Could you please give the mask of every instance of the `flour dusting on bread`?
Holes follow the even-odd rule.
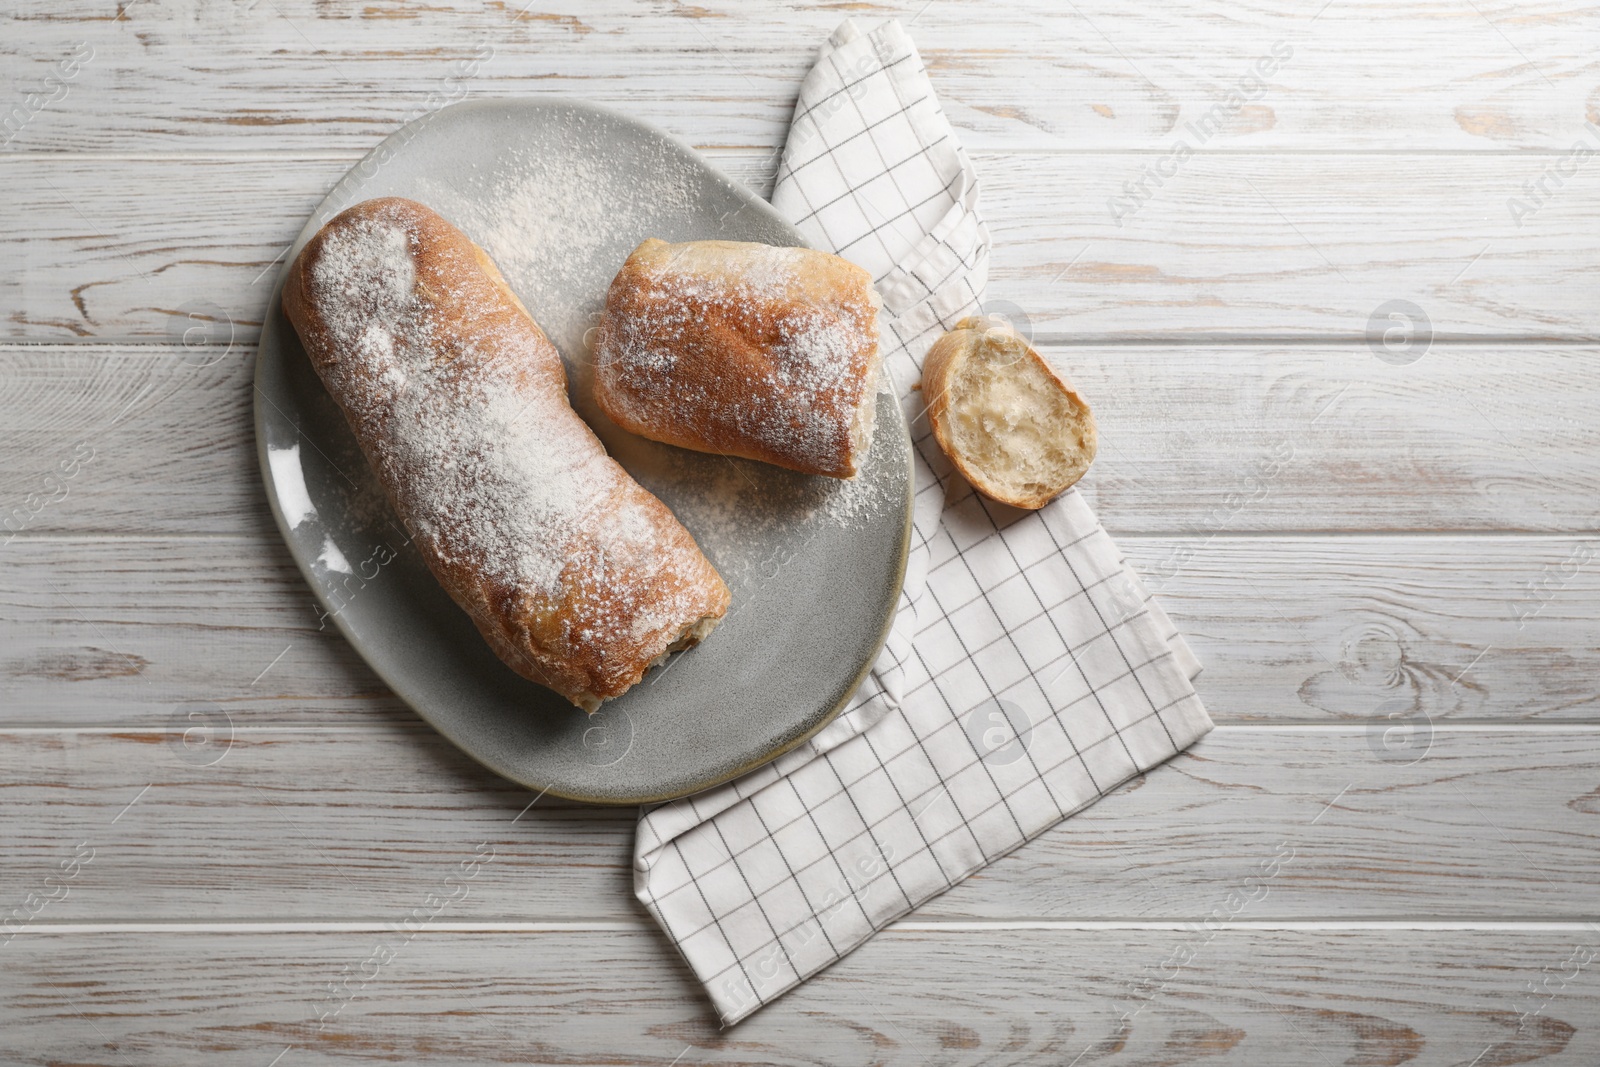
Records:
[[[877,327],[878,298],[865,271],[837,257],[805,248],[722,241],[702,241],[673,245],[651,238],[635,249],[611,284],[595,350],[595,397],[606,414],[623,427],[649,438],[699,450],[752,458],[809,473],[852,477],[869,444],[879,363]]]
[[[376,217],[329,234],[311,274],[321,305],[338,309],[327,321],[335,341],[347,354],[335,372],[346,381],[353,373],[378,381],[387,391],[383,456],[392,476],[406,481],[416,531],[432,539],[445,559],[459,562],[469,557],[497,579],[526,585],[546,595],[556,592],[564,561],[557,553],[580,523],[608,503],[621,474],[601,455],[581,447],[576,428],[550,417],[559,398],[522,391],[515,351],[473,362],[474,374],[453,373],[441,354],[426,306],[413,301],[415,270],[410,233],[398,220]]]
[[[306,247],[284,301],[330,391],[340,403],[399,513],[434,571],[510,665],[588,708],[634,684],[649,662],[726,609],[727,589],[670,511],[627,476],[568,404],[562,361],[480,250],[421,204],[395,199],[368,202],[335,219]]]

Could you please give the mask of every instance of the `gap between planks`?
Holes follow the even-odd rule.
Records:
[[[1029,338],[1033,346],[1050,349],[1166,347],[1215,347],[1264,349],[1296,347],[1315,348],[1364,346],[1368,341],[1362,333],[1328,333],[1264,335],[1191,331],[1108,337],[1083,337],[1044,333]],[[255,340],[186,346],[151,340],[148,336],[115,337],[107,334],[74,340],[65,338],[35,341],[10,339],[0,342],[0,356],[11,351],[29,355],[52,349],[79,353],[101,349],[115,350],[117,356],[143,358],[169,358],[173,352],[207,348],[233,349],[255,355],[258,346]],[[1536,334],[1502,335],[1439,332],[1430,336],[1430,348],[1503,346],[1512,347],[1590,348],[1600,345],[1600,335],[1546,335]]]
[[[428,734],[436,732],[433,727],[422,721],[379,720],[369,723],[331,725],[284,723],[259,726],[232,726],[232,736],[251,735],[265,737],[284,734],[358,735],[374,732]],[[1433,733],[1514,733],[1543,732],[1577,734],[1600,734],[1600,720],[1525,721],[1450,719],[1431,724]],[[187,731],[179,727],[165,728],[144,724],[72,726],[43,723],[0,724],[0,736],[38,736],[79,734],[97,736],[132,734],[143,736],[182,735]],[[1288,730],[1305,733],[1342,734],[1366,734],[1372,726],[1368,721],[1341,723],[1283,721],[1279,722],[1215,723],[1212,729],[1218,733],[1271,733]]]
[[[267,934],[312,933],[385,933],[394,929],[393,921],[227,921],[142,920],[123,922],[100,921],[32,923],[18,930],[17,936],[36,936],[110,933]],[[1600,931],[1600,924],[1593,920],[1327,920],[1251,920],[1234,918],[1218,931],[1296,932],[1380,931],[1384,930],[1561,933]],[[988,920],[899,920],[881,929],[877,936],[898,933],[979,933],[999,931],[1190,931],[1198,924],[1186,920],[1052,920],[1015,918]],[[535,921],[432,921],[426,931],[440,933],[559,933],[582,932],[634,933],[653,932],[656,928],[641,921],[575,919]]]
[[[367,153],[356,151],[325,151],[297,150],[290,154],[268,150],[113,152],[22,148],[0,153],[0,166],[7,159],[48,160],[54,162],[173,162],[217,163],[270,161],[277,162],[359,162]],[[1319,148],[1200,148],[1192,151],[1192,157],[1217,156],[1259,157],[1270,156],[1324,156],[1401,158],[1502,156],[1524,158],[1565,158],[1572,153],[1571,147],[1390,149],[1366,148],[1337,149]],[[1038,157],[1103,156],[1169,156],[1173,149],[1165,145],[1152,148],[1102,147],[1044,147],[1020,145],[1001,149],[974,149],[975,153]],[[711,159],[747,159],[751,153],[777,153],[776,147],[769,144],[690,144],[693,149]],[[373,142],[374,149],[384,139]]]
[[[1251,540],[1319,541],[1335,538],[1345,542],[1368,540],[1402,540],[1421,542],[1429,540],[1588,541],[1600,539],[1600,533],[1589,531],[1447,528],[1441,527],[1422,530],[1351,528],[1259,529],[1243,529],[1214,534],[1202,529],[1177,528],[1170,531],[1149,531],[1114,532],[1113,537],[1119,542],[1168,541],[1193,536],[1206,536],[1210,541]],[[196,532],[176,531],[168,533],[104,531],[85,533],[22,532],[0,541],[0,550],[8,543],[48,545],[63,544],[202,542],[241,542],[254,545],[261,543],[255,534],[234,532]]]

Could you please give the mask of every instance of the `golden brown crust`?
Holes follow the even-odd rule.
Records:
[[[952,330],[942,335],[930,347],[923,360],[920,389],[930,422],[941,448],[948,454],[952,451],[946,430],[941,430],[950,404],[950,384],[959,361],[967,353],[974,342],[964,331]],[[971,320],[962,320],[963,324]]]
[[[681,641],[693,642],[726,612],[730,595],[721,578],[668,508],[627,476],[567,401],[565,372],[559,355],[481,249],[433,210],[407,199],[387,198],[362,202],[331,220],[291,264],[282,303],[315,367],[338,404],[434,575],[509,667],[590,710],[638,682],[651,663]]]
[[[869,443],[878,368],[877,298],[867,272],[844,259],[814,250],[725,241],[702,241],[673,245],[650,238],[635,249],[611,283],[596,345],[596,401],[609,417],[632,433],[694,450],[746,457],[809,473],[851,478]]]
[[[1001,503],[1027,510],[1040,509],[1078,480],[1096,452],[1096,429],[1088,405],[1037,351],[1017,334],[995,326],[984,317],[968,317],[933,343],[923,361],[921,386],[932,431],[939,446],[959,472],[976,490]],[[1024,493],[1012,492],[976,464],[955,441],[951,419],[952,410],[964,400],[954,386],[966,362],[985,344],[1000,346],[1010,358],[1025,360],[1045,375],[1083,412],[1087,456],[1076,476]]]

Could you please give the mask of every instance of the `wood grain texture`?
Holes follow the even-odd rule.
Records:
[[[1204,533],[1123,537],[1120,543],[1206,664],[1199,691],[1216,721],[1231,723],[1364,722],[1396,712],[1445,722],[1600,721],[1600,540],[1504,536],[1354,537],[1343,535],[1245,537]],[[219,538],[16,540],[0,552],[0,726],[166,727],[201,703],[222,708],[239,725],[359,725],[416,721],[322,614],[273,527]]]
[[[1206,148],[1389,150],[1566,149],[1597,102],[1593,52],[1584,46],[1600,24],[1590,7],[1486,2],[1444,16],[1421,0],[1386,5],[1376,33],[1372,6],[1339,2],[1328,7],[1273,0],[1235,7],[1183,1],[1152,10],[1098,0],[1062,5],[1036,0],[1002,6],[949,0],[871,5],[581,2],[492,5],[453,0],[425,6],[296,0],[239,5],[221,0],[149,0],[81,15],[40,0],[11,5],[3,52],[24,84],[42,82],[79,41],[95,49],[67,93],[17,136],[15,146],[34,151],[321,151],[362,149],[440,98],[551,94],[618,106],[704,146],[772,146],[781,142],[799,82],[828,33],[847,15],[866,25],[896,15],[909,26],[961,138],[975,150],[1162,149],[1242,82],[1276,43],[1292,53]]]
[[[0,550],[6,566],[0,588],[0,724],[166,726],[200,704],[222,708],[242,726],[285,722],[354,725],[391,721],[416,722],[414,715],[367,666],[321,609],[273,528],[249,538],[42,542],[18,541]]]
[[[0,914],[66,888],[0,949],[0,1062],[26,1064],[584,1063],[991,1064],[1580,1065],[1600,1063],[1600,924],[1596,924],[1600,498],[1595,165],[1571,153],[1600,115],[1594,5],[1260,0],[977,4],[578,0],[511,5],[460,0],[125,0],[74,7],[20,0],[0,14],[0,189],[0,357]],[[346,168],[402,123],[444,102],[541,94],[608,103],[684,136],[730,174],[766,194],[800,79],[824,36],[845,16],[906,22],[961,139],[975,155],[996,248],[989,297],[1036,337],[1097,408],[1103,453],[1082,489],[1207,663],[1200,690],[1222,727],[1189,752],[986,869],[734,1031],[718,1032],[698,987],[630,894],[632,812],[541,799],[482,770],[412,716],[319,616],[266,511],[250,434],[252,347],[284,247]],[[1369,341],[1396,299],[1427,316],[1410,364],[1384,363]],[[1198,126],[1274,46],[1290,51],[1263,90],[1202,137]],[[407,938],[402,924],[486,848],[468,893]],[[82,46],[94,52],[40,107],[28,99]],[[83,847],[95,851],[68,883],[45,881]]]
[[[1234,346],[1045,346],[1049,357],[1069,375],[1097,412],[1102,452],[1081,487],[1112,534],[1176,534],[1202,539],[1216,533],[1298,530],[1591,532],[1600,529],[1600,428],[1600,389],[1586,367],[1600,357],[1600,349],[1553,346],[1439,346],[1408,367],[1384,363],[1362,345]],[[99,534],[253,534],[270,529],[251,428],[253,349],[237,346],[0,347],[0,448],[9,460],[0,471],[0,527],[32,536]],[[81,446],[94,452],[71,478],[50,480]]]
[[[1023,308],[1035,337],[1073,340],[1366,338],[1377,310],[1398,299],[1420,307],[1430,337],[1592,340],[1600,334],[1591,281],[1599,255],[1577,235],[1595,230],[1600,202],[1593,194],[1600,165],[1580,170],[1535,211],[1518,219],[1506,205],[1552,164],[1549,158],[1499,154],[1370,156],[1351,154],[1205,154],[1191,156],[1157,187],[1140,175],[1169,157],[1159,154],[977,154],[984,213],[996,241],[988,296]],[[196,312],[229,323],[236,342],[254,338],[275,280],[277,261],[317,204],[359,157],[142,157],[115,162],[116,180],[107,180],[105,164],[80,155],[57,161],[45,152],[0,156],[0,182],[13,190],[15,223],[0,235],[0,314],[5,338],[15,340],[168,340],[181,337]],[[775,162],[769,151],[717,153],[712,162],[764,188]],[[1114,218],[1112,199],[1140,180],[1149,194],[1136,211]]]
[[[356,933],[66,932],[22,935],[5,949],[9,981],[0,997],[0,1052],[13,1064],[267,1064],[280,1055],[280,1067],[333,1063],[548,1064],[1000,1065],[1035,1063],[1272,1065],[1326,1067],[1330,1064],[1581,1065],[1600,1059],[1595,969],[1566,961],[1593,957],[1597,936],[1586,930],[1417,930],[1271,931],[1236,922],[1209,936],[1180,930],[930,932],[894,928],[733,1030],[716,1030],[682,961],[648,931],[457,932],[431,928],[411,938],[383,929]],[[1194,957],[1181,967],[1167,962],[1187,947]]]
[[[1589,540],[1449,536],[1385,538],[1341,536],[1237,538],[1124,538],[1122,547],[1162,600],[1206,666],[1199,688],[1217,721],[1338,721],[1400,715],[1447,721],[1593,721],[1600,712],[1600,692],[1586,683],[1588,657],[1600,653],[1590,612],[1600,607],[1599,543]]]
[[[7,782],[0,834],[8,843],[3,891],[14,908],[84,842],[95,853],[64,897],[40,915],[40,921],[386,921],[399,916],[480,845],[495,854],[449,917],[463,921],[524,920],[647,921],[632,895],[631,844],[635,811],[552,802],[482,770],[429,729],[394,727],[353,730],[259,728],[204,715],[166,730],[0,732],[0,781]],[[1599,733],[1593,728],[1419,727],[1407,747],[1384,735],[1399,723],[1380,719],[1368,725],[1333,728],[1221,728],[1163,769],[1125,787],[917,910],[917,919],[1202,920],[1276,856],[1286,858],[1267,895],[1250,904],[1254,920],[1595,919],[1594,883],[1600,875]]]

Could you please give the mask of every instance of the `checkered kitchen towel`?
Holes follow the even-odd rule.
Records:
[[[705,986],[725,1023],[734,1023],[867,941],[874,932],[1201,737],[1212,725],[1190,682],[1200,666],[1076,490],[1031,514],[982,499],[956,474],[933,440],[919,402],[920,358],[942,330],[978,309],[987,277],[989,234],[978,216],[975,175],[934,96],[919,55],[897,21],[863,34],[848,20],[832,35],[801,91],[772,201],[818,246],[871,269],[886,306],[885,362],[912,421],[918,455],[913,547],[897,618],[884,651],[844,713],[810,742],[734,782],[643,813],[636,840],[635,889]]]

